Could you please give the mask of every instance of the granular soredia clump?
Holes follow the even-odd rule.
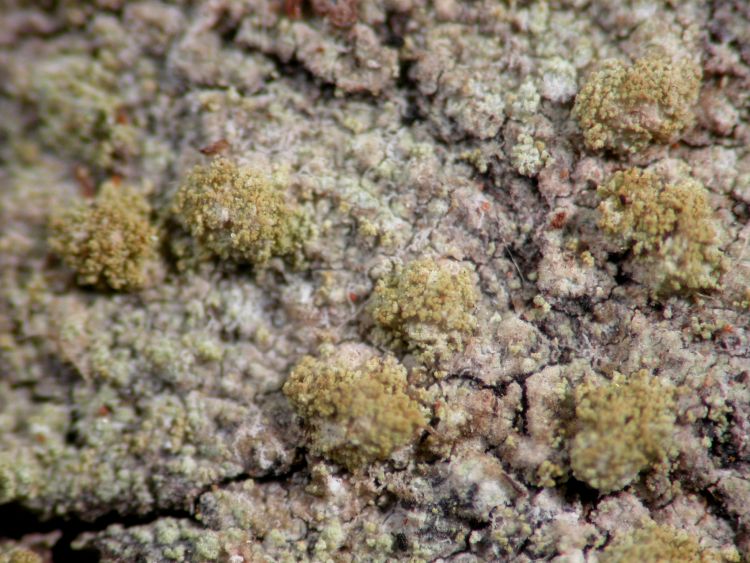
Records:
[[[64,262],[76,271],[77,283],[126,291],[139,289],[148,283],[149,271],[157,253],[158,238],[156,229],[149,222],[150,206],[143,196],[131,188],[109,182],[103,184],[95,199],[77,203],[61,213],[52,216],[49,225],[49,244],[52,250],[63,258]]]
[[[725,258],[719,246],[720,230],[709,203],[707,190],[697,181],[689,178],[670,183],[661,178],[656,172],[632,168],[617,173],[598,189],[598,194],[603,200],[599,206],[600,217],[599,226],[626,250],[630,250],[633,256],[627,266],[637,280],[647,285],[655,296],[715,289],[719,286],[720,275],[725,270]]]
[[[265,264],[271,257],[290,255],[299,250],[305,222],[301,213],[293,211],[286,203],[285,186],[278,175],[274,175],[253,167],[240,165],[226,158],[218,158],[207,166],[199,165],[194,167],[177,193],[173,209],[179,221],[198,243],[199,252],[242,263]]]
[[[750,376],[746,354],[750,340],[750,154],[747,149],[750,13],[739,0],[364,1],[348,0],[0,0],[0,474],[0,514],[24,517],[0,530],[0,555],[30,562],[98,558],[103,561],[716,561],[750,561]],[[99,188],[116,177],[122,187]]]
[[[44,559],[34,551],[26,548],[13,542],[8,542],[0,545],[0,563],[43,563]]]
[[[378,281],[369,305],[369,312],[378,328],[374,337],[399,350],[415,351],[423,360],[430,362],[463,349],[467,338],[473,333],[477,325],[475,310],[479,298],[474,272],[467,266],[448,260],[425,258],[413,261],[394,273]]]
[[[392,356],[382,356],[370,347],[360,344],[345,344],[324,351],[319,358],[305,356],[294,367],[283,389],[297,413],[304,418],[310,432],[313,451],[347,467],[353,469],[373,461],[387,458],[395,449],[405,445],[415,438],[417,432],[426,422],[418,403],[408,393],[406,369]]]
[[[689,58],[674,59],[653,51],[629,66],[618,60],[606,60],[600,69],[591,74],[576,98],[573,113],[582,128],[586,145],[591,150],[608,149],[623,153],[636,152],[655,142],[665,144],[675,141],[683,131],[691,125],[694,119],[693,108],[697,101],[700,88],[702,72],[699,66]]]
[[[646,563],[678,562],[683,563],[709,563],[729,560],[722,557],[715,551],[702,549],[696,539],[684,531],[676,529],[666,524],[660,525],[649,519],[643,522],[639,527],[625,534],[619,536],[605,548],[598,558],[601,563],[629,563],[633,562]]]
[[[576,421],[570,449],[571,464],[575,477],[603,493],[607,493],[621,489],[633,481],[641,471],[667,460],[672,446],[675,418],[673,388],[662,384],[645,370],[641,370],[627,377],[617,372],[610,382],[602,385],[587,382],[575,389],[576,411]]]

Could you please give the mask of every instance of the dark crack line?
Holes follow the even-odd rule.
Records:
[[[3,530],[0,540],[19,540],[28,535],[60,532],[60,536],[52,548],[53,561],[74,561],[83,563],[99,561],[98,550],[74,550],[72,544],[83,534],[100,532],[112,525],[117,524],[127,528],[142,525],[147,525],[161,518],[169,517],[194,520],[193,514],[186,510],[160,508],[141,515],[124,515],[114,511],[90,521],[73,516],[58,516],[42,521],[36,512],[24,506],[18,501],[0,506],[0,522],[3,522]]]

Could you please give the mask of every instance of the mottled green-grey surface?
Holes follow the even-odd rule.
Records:
[[[747,561],[750,552],[750,6],[745,0],[143,0],[5,0],[0,3],[0,514],[24,514],[30,524],[0,534],[0,562],[37,562],[81,548],[108,561],[456,561]],[[302,386],[283,388],[291,372],[309,366]],[[650,179],[630,189],[621,178]]]

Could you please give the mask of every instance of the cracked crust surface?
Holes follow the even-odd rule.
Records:
[[[0,561],[36,553],[47,560],[91,554],[108,561],[594,561],[627,552],[632,542],[654,542],[653,553],[688,552],[700,560],[738,561],[750,558],[750,151],[750,13],[744,2],[423,0],[303,3],[280,0],[105,0],[46,2],[10,0],[0,8],[0,335],[0,518],[19,522],[0,534]],[[712,291],[657,300],[627,265],[634,260],[602,230],[598,190],[622,170],[654,166],[667,178],[685,174],[704,185],[713,220],[721,223],[727,268]],[[364,346],[395,354],[411,398],[430,421],[417,438],[350,472],[312,447],[310,431],[281,391],[300,359],[344,346]],[[175,197],[191,171],[219,159],[284,177],[284,200],[307,219],[316,233],[299,243],[300,261],[273,254],[256,266],[211,257],[183,260],[194,241],[173,215]],[[633,154],[591,153],[572,110],[577,93],[601,60],[639,61],[652,49],[689,56],[702,70],[702,83],[689,126],[672,145],[649,144]],[[673,455],[605,494],[575,479],[570,452],[576,430],[576,388],[643,370],[674,389]],[[47,245],[50,211],[94,198],[101,186],[122,181],[150,204],[149,222],[160,238],[154,283],[128,294],[77,286],[76,275]],[[417,275],[398,285],[392,275],[423,259],[471,276],[471,330],[425,362],[424,346],[445,341],[450,314],[435,303],[459,303],[448,291],[423,291]],[[399,299],[377,299],[377,287],[392,288],[402,300],[429,297],[430,308],[386,338],[369,314]]]

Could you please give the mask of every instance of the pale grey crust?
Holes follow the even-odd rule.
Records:
[[[360,0],[356,25],[336,25],[307,6],[298,20],[285,16],[283,0],[176,2],[106,0],[43,2],[5,0],[0,15],[0,513],[28,510],[42,520],[60,515],[82,523],[72,546],[93,549],[109,561],[475,561],[602,561],[654,522],[697,539],[702,558],[750,558],[750,245],[750,128],[750,14],[744,1],[480,1]],[[408,371],[410,391],[430,422],[422,434],[384,459],[350,471],[310,454],[309,433],[280,390],[292,368],[305,355],[319,356],[319,347],[355,343],[395,356]],[[621,169],[650,166],[698,180],[709,192],[728,265],[717,290],[654,299],[644,280],[652,276],[599,228],[597,188]],[[170,209],[191,168],[212,161],[205,149],[285,180],[288,200],[311,225],[299,260],[277,255],[261,267],[203,258]],[[630,64],[654,50],[694,61],[704,75],[692,122],[673,143],[622,154],[590,151],[572,111],[576,94],[602,61],[614,58]],[[577,427],[575,389],[580,385],[607,385],[616,371],[627,376],[643,369],[676,388],[673,438],[661,463],[650,465],[620,489],[602,495],[571,478],[571,443]],[[147,198],[159,236],[159,259],[145,288],[127,294],[76,286],[76,273],[50,252],[47,228],[50,212],[92,195],[101,183],[114,177]],[[478,292],[473,333],[428,362],[405,346],[392,347],[368,314],[368,299],[378,282],[418,258],[431,258],[471,270]],[[0,541],[0,559],[26,545],[47,557],[57,539],[39,525]],[[72,548],[68,526],[58,548]]]

